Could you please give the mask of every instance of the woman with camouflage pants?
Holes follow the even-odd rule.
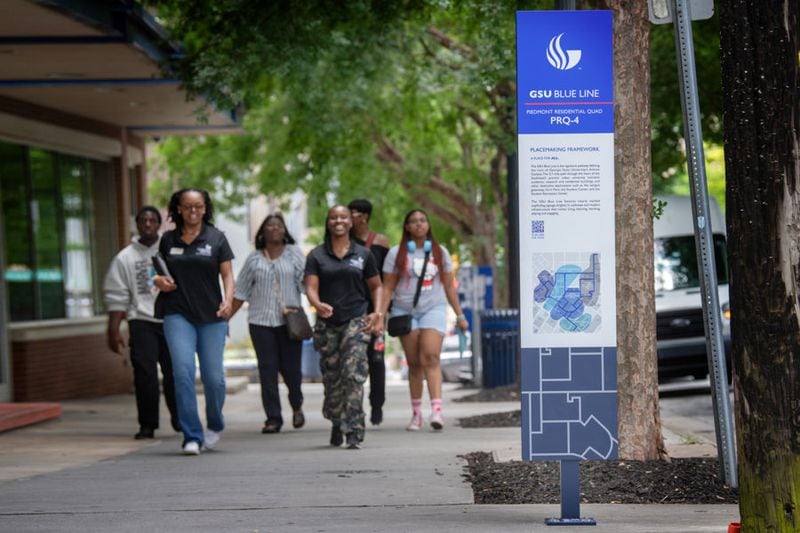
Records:
[[[324,389],[323,416],[332,422],[330,441],[331,446],[340,446],[346,438],[347,448],[359,449],[364,438],[363,385],[368,375],[367,348],[371,333],[380,333],[383,327],[383,314],[375,312],[367,314],[369,302],[368,288],[376,309],[381,309],[382,288],[376,260],[369,250],[351,240],[350,233],[352,222],[350,210],[346,206],[338,205],[328,210],[324,243],[311,251],[306,260],[306,291],[309,302],[316,310],[319,319],[315,325],[314,344],[319,353]]]

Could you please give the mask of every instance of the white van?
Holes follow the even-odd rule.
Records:
[[[684,196],[665,196],[658,199],[667,203],[660,218],[654,220],[654,257],[657,328],[658,379],[690,375],[698,379],[704,379],[709,373],[708,366],[699,274],[695,244],[691,198]],[[714,198],[709,198],[710,208],[709,215],[714,242],[719,301],[722,313],[722,329],[729,370],[730,366],[730,314],[725,221],[719,206]]]

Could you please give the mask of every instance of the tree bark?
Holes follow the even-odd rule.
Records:
[[[798,65],[798,8],[797,0],[776,0],[753,2],[746,0],[724,0],[720,7],[727,215],[729,251],[732,351],[740,492],[740,509],[743,531],[769,531],[794,532],[800,530],[800,300],[800,193],[797,186],[800,175],[800,69]]]
[[[617,337],[619,452],[622,459],[651,460],[668,459],[662,437],[658,398],[653,254],[652,188],[650,146],[649,63],[649,23],[646,2],[624,2],[620,0],[607,0],[600,3],[614,12],[615,128]]]

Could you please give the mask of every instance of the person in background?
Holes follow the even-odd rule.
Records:
[[[168,210],[170,219],[175,223],[175,229],[165,233],[160,242],[159,253],[165,260],[170,275],[156,275],[154,281],[160,292],[156,302],[156,316],[164,319],[164,332],[172,359],[179,419],[184,436],[183,453],[187,455],[198,455],[202,447],[213,449],[217,446],[224,424],[222,410],[225,399],[225,386],[223,352],[235,286],[232,265],[233,253],[224,234],[213,226],[213,206],[207,191],[189,188],[176,191],[170,199]],[[198,414],[195,384],[195,353],[199,361],[201,380],[204,388],[207,428],[205,432]],[[224,288],[224,295],[220,290],[220,277]]]
[[[297,430],[306,423],[302,409],[303,397],[301,389],[302,377],[302,341],[290,339],[283,312],[284,305],[297,307],[301,306],[301,293],[305,291],[304,282],[305,257],[286,228],[285,221],[280,213],[268,215],[258,229],[255,239],[255,250],[247,258],[238,276],[233,303],[234,315],[245,301],[249,301],[248,318],[250,334],[257,355],[263,407],[267,418],[261,432],[267,434],[278,433],[283,425],[277,375],[280,374],[289,391],[289,401],[293,411],[292,424]]]
[[[457,326],[464,332],[469,326],[462,311],[454,283],[453,266],[447,249],[439,244],[434,237],[427,214],[419,209],[414,209],[405,215],[401,243],[389,250],[384,265],[384,290],[383,307],[377,307],[383,313],[392,300],[391,316],[412,315],[412,331],[400,338],[407,360],[409,372],[409,384],[412,408],[412,418],[406,430],[415,431],[421,430],[423,423],[422,412],[423,380],[427,381],[431,407],[430,425],[435,430],[442,430],[444,423],[442,412],[442,376],[440,362],[441,349],[446,329],[446,309],[448,301],[457,316]],[[426,254],[429,257],[421,283],[420,297],[415,308],[413,302]]]
[[[128,321],[130,356],[134,377],[134,388],[138,415],[139,431],[134,435],[134,439],[151,439],[159,427],[159,409],[160,391],[158,369],[159,365],[163,376],[164,399],[171,417],[171,425],[175,431],[180,431],[177,412],[171,360],[164,335],[162,321],[155,318],[154,309],[156,293],[153,283],[151,259],[158,251],[159,236],[158,231],[162,222],[160,212],[154,206],[143,206],[135,217],[138,235],[122,250],[113,259],[104,281],[104,298],[109,317],[107,331],[107,342],[110,349],[121,355],[127,346],[120,332],[120,326],[123,319]]]
[[[382,267],[389,248],[389,242],[387,237],[372,230],[369,224],[373,207],[367,199],[355,199],[348,204],[353,222],[351,236],[355,242],[367,248],[375,257],[378,269],[382,277]],[[370,388],[369,398],[371,410],[370,421],[373,425],[379,425],[383,419],[382,408],[385,402],[386,370],[384,355],[385,338],[383,332],[373,335],[367,347],[367,354]],[[368,312],[375,311],[371,300]]]
[[[367,313],[370,300],[369,290],[374,305],[379,308],[382,304],[381,283],[374,255],[351,239],[350,232],[352,221],[350,211],[346,206],[338,205],[329,209],[326,220],[324,243],[311,251],[306,260],[306,292],[309,302],[316,310],[319,320],[315,323],[314,340],[315,348],[319,351],[324,390],[323,416],[332,422],[330,441],[331,446],[341,446],[345,437],[348,448],[359,449],[364,439],[363,385],[368,373],[366,351],[371,332],[381,333],[383,325],[382,314],[375,312]]]

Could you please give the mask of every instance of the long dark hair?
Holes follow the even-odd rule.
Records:
[[[213,226],[213,205],[210,196],[206,190],[195,188],[184,188],[173,193],[168,204],[168,215],[175,225],[179,233],[182,232],[184,223],[178,209],[182,195],[188,192],[195,192],[199,193],[203,196],[205,207],[203,218],[203,223],[209,225]]]
[[[284,227],[284,233],[283,244],[295,244],[296,242],[289,232],[284,219],[280,213],[274,213],[267,216],[259,227],[255,237],[255,248],[262,251],[266,246],[266,240],[264,236],[264,231],[266,226],[271,220],[276,219],[280,220],[280,221]]]
[[[428,221],[429,227],[428,231],[426,235],[426,239],[431,241],[432,249],[433,262],[438,267],[441,281],[444,281],[443,256],[440,245],[433,235],[430,218],[424,210],[420,209],[413,209],[406,214],[403,223],[403,231],[398,251],[395,262],[395,271],[399,276],[403,276],[406,272],[406,268],[408,260],[408,241],[412,240],[406,228],[410,217],[416,213],[420,213],[424,215]]]

